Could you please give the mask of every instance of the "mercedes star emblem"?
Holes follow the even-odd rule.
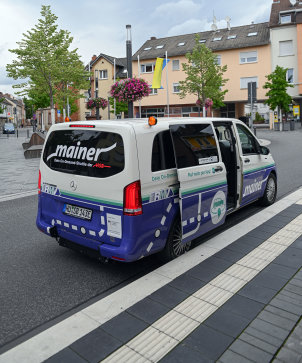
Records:
[[[73,181],[71,181],[70,186],[73,191],[75,191],[77,188],[77,186],[75,182]]]

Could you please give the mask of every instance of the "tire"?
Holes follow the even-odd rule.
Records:
[[[273,204],[275,202],[277,193],[277,184],[276,177],[275,175],[271,173],[268,178],[265,189],[263,197],[260,200],[260,204],[263,206],[269,206]]]
[[[174,219],[174,220],[168,235],[165,247],[161,252],[161,256],[165,261],[169,261],[174,259],[178,257],[189,250],[191,246],[191,241],[184,244],[181,243],[182,237],[182,229],[180,220],[179,216]]]

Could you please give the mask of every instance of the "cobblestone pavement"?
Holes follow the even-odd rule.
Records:
[[[37,188],[39,164],[40,160],[39,158],[33,159],[25,159],[22,144],[26,139],[27,134],[25,130],[20,130],[18,139],[15,135],[6,136],[1,134],[0,139],[0,196],[35,190]]]

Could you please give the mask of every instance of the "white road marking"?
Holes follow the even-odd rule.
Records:
[[[302,189],[299,189],[271,206],[220,234],[183,255],[122,288],[108,296],[66,319],[42,332],[4,353],[0,357],[0,363],[20,363],[40,363],[60,351],[136,303],[167,284],[174,279],[208,258],[247,233],[298,201],[302,200]],[[190,318],[199,322],[203,321],[214,312],[217,307],[191,295],[191,301],[179,304],[174,310],[183,313],[186,304],[188,311],[192,311]],[[243,280],[249,281],[249,270],[253,271],[254,276],[259,272],[254,269],[250,269],[237,263],[222,273],[233,276],[242,276]],[[269,243],[275,243],[280,246],[280,238],[275,238],[275,242],[271,237]],[[268,244],[264,241],[260,248],[267,248]],[[194,304],[199,304],[203,304],[194,310]],[[302,223],[292,223],[291,228]],[[123,352],[130,352],[125,346]],[[135,356],[129,362],[135,362]],[[108,360],[114,361],[111,355]],[[239,269],[237,275],[235,269]]]
[[[33,190],[31,191],[23,192],[0,196],[0,202],[2,202],[17,199],[26,197],[36,195],[38,195],[38,191],[37,190]]]

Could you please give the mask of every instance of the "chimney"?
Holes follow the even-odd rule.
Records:
[[[92,57],[92,61],[95,61],[97,57],[98,56],[94,55]]]
[[[149,38],[151,39],[149,40],[156,40],[157,38],[153,36]]]

